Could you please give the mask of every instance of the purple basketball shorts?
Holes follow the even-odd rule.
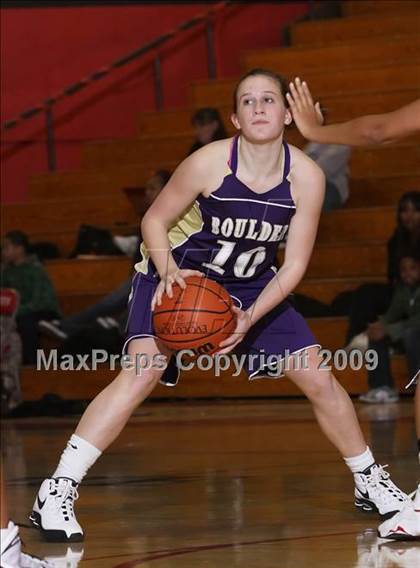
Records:
[[[292,354],[297,354],[311,347],[320,347],[303,317],[290,305],[288,301],[284,301],[260,319],[249,331],[242,342],[235,348],[234,353],[239,357],[247,356],[243,367],[250,379],[262,377],[277,378],[284,374],[284,370],[278,366],[276,371],[276,361],[280,361]],[[132,339],[148,337],[156,337],[152,320],[151,301],[158,283],[158,279],[137,272],[133,278],[131,294],[129,300],[129,311],[126,340],[122,351],[126,352],[128,344]],[[237,306],[245,310],[252,305],[263,289],[273,277],[274,273],[271,271],[263,277],[253,281],[228,283],[222,283],[232,297]],[[179,373],[171,373],[169,368],[160,381],[173,387],[177,381]],[[166,374],[169,380],[164,380]]]

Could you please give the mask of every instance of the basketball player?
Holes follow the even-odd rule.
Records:
[[[126,351],[132,356],[139,354],[172,356],[154,334],[151,308],[160,303],[164,293],[171,295],[174,282],[185,288],[185,277],[206,273],[211,278],[222,283],[236,301],[237,327],[234,334],[221,344],[221,354],[237,347],[247,353],[264,352],[266,356],[305,352],[305,366],[288,371],[288,376],[310,400],[321,428],[343,457],[355,478],[355,506],[388,515],[400,510],[407,498],[391,481],[388,473],[376,463],[362,433],[350,398],[331,373],[320,369],[319,345],[302,317],[288,304],[287,297],[303,277],[311,255],[324,196],[324,177],[319,167],[301,151],[283,141],[284,127],[293,120],[284,97],[287,86],[281,77],[262,68],[246,73],[235,88],[232,121],[239,133],[235,138],[214,142],[195,152],[181,163],[168,183],[145,214],[141,226],[144,241],[141,246],[142,261],[137,264],[131,295]],[[84,532],[76,519],[73,508],[78,486],[91,466],[117,437],[135,409],[152,391],[163,375],[163,369],[153,366],[137,375],[134,371],[124,370],[89,405],[63,453],[57,468],[42,484],[34,505],[31,519],[47,538],[57,540],[81,540]],[[279,243],[284,240],[288,233],[284,263],[278,271],[274,267]],[[247,369],[251,379],[264,373],[254,358],[249,358]]]
[[[310,90],[306,82],[296,78],[294,82],[289,84],[290,92],[286,94],[295,123],[302,134],[311,141],[335,144],[343,144],[356,146],[373,145],[383,145],[401,140],[406,137],[420,132],[420,98],[392,112],[377,115],[363,116],[344,123],[324,126],[319,103],[314,103]],[[407,500],[402,510],[380,525],[378,529],[379,537],[401,540],[416,538],[420,538],[420,483],[412,499]],[[416,384],[415,403],[415,417],[418,448],[420,461],[420,403],[419,370],[412,382]]]

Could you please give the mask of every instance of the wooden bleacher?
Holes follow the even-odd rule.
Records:
[[[302,394],[290,381],[283,379],[279,380],[261,379],[250,381],[242,374],[237,377],[232,377],[230,373],[224,371],[218,379],[210,372],[195,373],[196,372],[184,373],[176,389],[158,385],[149,398],[155,399],[166,398],[203,398],[260,397],[297,396]],[[107,384],[115,377],[116,372],[108,369],[99,367],[96,372],[84,371],[67,371],[63,370],[43,372],[42,381],[36,372],[28,368],[24,368],[21,379],[22,389],[26,400],[36,400],[40,398],[47,392],[53,393],[68,399],[92,399]],[[366,390],[366,377],[364,371],[345,371],[335,371],[335,376],[350,394],[358,394]],[[392,364],[392,372],[397,385],[402,390],[405,385],[407,373],[403,357],[394,357]]]
[[[298,46],[287,49],[273,49],[250,51],[244,55],[244,69],[251,69],[259,66],[266,67],[287,75],[291,73],[295,76],[311,70],[329,70],[360,67],[370,67],[374,65],[381,65],[385,62],[396,62],[402,60],[409,61],[418,60],[420,52],[420,37],[418,33],[396,36],[399,41],[392,41],[392,36],[357,39],[353,41],[341,42],[331,45]]]
[[[394,14],[400,13],[406,11],[411,13],[415,18],[418,13],[418,0],[392,0],[362,0],[364,1],[356,0],[350,0],[342,3],[344,9],[344,13],[348,16],[375,14],[379,16],[387,13]]]
[[[361,114],[387,112],[420,96],[420,38],[418,32],[420,10],[419,1],[365,0],[344,2],[345,17],[333,20],[300,22],[291,28],[292,47],[247,51],[243,56],[243,71],[256,66],[267,67],[286,75],[304,77],[327,110],[329,121],[347,120]],[[6,207],[3,232],[12,228],[23,228],[35,240],[54,240],[65,255],[73,249],[78,225],[82,222],[106,226],[119,235],[135,232],[139,222],[121,191],[124,186],[141,187],[155,169],[164,167],[172,170],[185,154],[193,138],[190,120],[193,110],[202,106],[215,106],[223,113],[230,134],[234,130],[227,120],[231,111],[231,97],[236,78],[194,82],[191,87],[191,105],[181,109],[144,113],[133,117],[139,135],[133,139],[85,144],[81,169],[33,176],[30,182],[30,202],[23,204],[13,204]],[[420,187],[420,136],[395,145],[354,150],[351,162],[351,193],[347,208],[322,216],[316,245],[307,275],[296,291],[329,303],[338,293],[353,289],[363,282],[385,281],[386,242],[395,227],[395,204],[403,192]],[[48,262],[47,269],[57,289],[63,310],[69,314],[89,305],[124,281],[130,271],[130,261],[125,258],[105,258],[94,260],[60,260]],[[152,397],[266,396],[299,394],[289,381],[258,380],[248,384],[244,376],[234,379],[226,374],[217,380],[209,373],[185,374],[176,390],[158,386]],[[116,373],[103,369],[97,372],[44,372],[41,376],[32,369],[24,369],[22,380],[24,397],[29,400],[37,399],[46,392],[54,392],[68,398],[92,398]],[[345,340],[346,318],[337,317],[308,320],[321,344],[330,349],[341,349]],[[349,392],[356,394],[366,389],[366,371],[337,371],[338,378]],[[393,357],[393,373],[401,389],[408,377],[404,357]],[[301,147],[303,140],[293,127],[287,134],[288,140]]]
[[[412,13],[398,10],[397,12],[391,13],[386,12],[382,15],[374,14],[367,14],[353,17],[314,22],[314,21],[301,22],[293,26],[291,33],[292,45],[311,45],[328,44],[332,42],[346,42],[353,41],[360,38],[369,38],[389,36],[397,36],[411,34],[418,34],[419,30],[419,24],[418,19],[412,17]],[[404,4],[406,2],[400,2],[399,5]]]
[[[172,164],[183,159],[192,143],[191,135],[179,133],[168,135],[162,134],[158,137],[144,137],[136,139],[120,141],[119,140],[99,143],[90,143],[85,146],[82,157],[83,167],[97,169],[111,165],[118,166],[142,163],[146,164],[155,161],[158,154],[162,164]],[[375,112],[379,107],[385,111],[391,110],[408,103],[420,96],[420,88],[383,94],[372,94],[361,96],[334,96],[335,103],[327,98],[322,101],[332,116],[338,112],[338,105],[341,105],[340,117],[357,117],[357,103],[364,106],[367,112]],[[381,164],[383,153],[396,153],[395,159],[400,159],[400,154],[404,153],[403,148],[409,145],[419,148],[420,136],[415,136],[403,144],[393,147],[391,151],[388,147],[370,149],[365,151],[356,150],[353,155],[362,162],[363,169],[367,154],[372,155],[370,159],[374,167],[378,168]],[[414,160],[414,165],[408,162],[407,168],[417,167],[419,154],[414,152],[412,156],[409,152],[404,159],[409,160]],[[296,133],[295,138],[292,142],[301,147],[303,140]],[[229,113],[228,108],[222,107],[223,115],[228,117]],[[288,140],[296,131],[291,129]],[[340,119],[330,118],[335,121]]]

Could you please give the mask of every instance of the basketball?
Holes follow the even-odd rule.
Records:
[[[168,348],[174,350],[191,349],[196,355],[205,354],[211,354],[217,351],[219,343],[231,335],[236,326],[236,315],[232,310],[233,302],[231,297],[222,285],[208,278],[196,276],[191,276],[184,279],[187,285],[184,290],[177,284],[173,284],[173,298],[163,295],[161,306],[156,306],[153,315],[153,322],[156,335]]]

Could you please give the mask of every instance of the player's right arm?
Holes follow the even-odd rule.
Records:
[[[384,145],[397,141],[420,131],[420,98],[392,112],[381,114],[363,116],[343,123],[327,125],[323,126],[318,103],[314,104],[309,88],[306,83],[297,78],[294,83],[290,83],[290,93],[286,94],[295,123],[304,137],[312,141],[329,144],[342,144],[355,146],[376,145]]]
[[[173,257],[168,236],[169,231],[176,221],[180,217],[188,210],[199,194],[205,191],[214,176],[214,167],[215,155],[219,151],[217,145],[211,144],[196,152],[184,160],[176,169],[169,181],[156,198],[143,217],[141,224],[141,230],[144,242],[161,280],[152,302],[152,309],[156,303],[160,303],[164,291],[170,296],[172,295],[172,284],[176,282],[183,287],[186,287],[183,277],[194,274],[202,274],[197,271],[180,271]]]

